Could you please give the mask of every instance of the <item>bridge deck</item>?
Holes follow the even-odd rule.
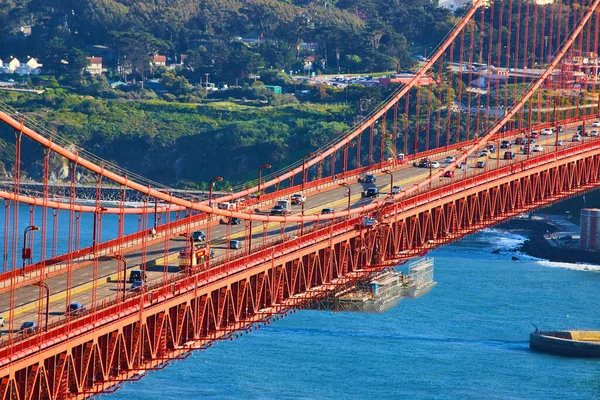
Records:
[[[114,300],[124,284],[117,280],[117,265],[115,260],[99,260],[97,291],[97,303]],[[309,196],[305,205],[305,215],[318,214],[322,208],[331,207],[340,210],[345,209],[347,204],[346,188],[335,185]],[[16,330],[24,321],[37,321],[39,292],[37,287],[25,286],[17,289],[15,316],[13,326]],[[92,264],[73,270],[71,301],[81,303],[90,309],[92,298]],[[50,323],[63,319],[66,308],[66,277],[63,273],[46,280],[51,289],[50,314]],[[148,246],[146,256],[147,262],[152,260],[154,265],[147,267],[149,285],[160,283],[164,276],[164,267],[162,261],[164,257],[164,240]],[[225,241],[227,227],[216,224],[211,229],[211,245],[215,252],[215,262],[222,262],[229,258],[233,259],[246,253],[247,249],[232,251],[226,250]],[[470,158],[469,163],[473,167],[477,161],[486,161],[486,168],[470,168],[466,171],[456,170],[455,178],[442,178],[437,185],[445,185],[462,179],[466,179],[494,168],[507,165],[508,161],[503,159],[497,160],[496,153],[487,158]],[[373,200],[361,198],[360,192],[367,187],[377,186],[382,194],[390,190],[389,175],[379,174],[377,184],[350,183],[352,207],[368,204]],[[429,176],[429,169],[401,166],[394,173],[394,185],[407,187]],[[256,224],[252,230],[253,248],[260,247],[266,230],[266,238],[271,241],[280,239],[281,224],[276,223]],[[554,150],[555,134],[538,138],[536,143],[544,146],[544,152],[530,154],[530,157],[536,157]],[[138,269],[142,259],[141,251],[137,249],[127,253],[128,269]],[[564,147],[575,146],[580,143],[569,141],[575,131],[576,124],[572,124],[559,136],[565,143]],[[241,225],[230,226],[230,238],[245,241],[245,227]],[[185,246],[184,238],[170,238],[169,243],[169,253],[176,253]],[[179,261],[171,256],[168,271],[168,279],[181,275],[177,266]],[[0,295],[0,310],[6,319],[10,305],[8,295]],[[299,225],[291,222],[284,227],[286,237],[299,234]],[[446,153],[442,151],[431,160],[441,161]],[[528,157],[521,152],[517,157],[517,162]],[[313,229],[313,224],[305,224],[305,230]],[[586,142],[600,139],[595,137],[585,138]],[[268,212],[270,206],[262,206],[261,211]],[[204,223],[193,229],[207,229]],[[294,206],[294,211],[299,214],[301,206]],[[513,145],[513,151],[521,147]],[[506,150],[501,149],[500,158]],[[9,333],[6,328],[2,333]]]

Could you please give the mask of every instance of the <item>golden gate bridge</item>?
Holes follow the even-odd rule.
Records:
[[[0,274],[0,306],[7,316],[7,331],[0,339],[0,398],[5,399],[45,399],[84,398],[114,391],[125,382],[140,379],[146,371],[162,368],[216,342],[247,333],[437,247],[526,212],[595,188],[600,178],[600,136],[598,74],[599,0],[561,0],[545,6],[526,0],[475,0],[413,78],[359,123],[328,144],[305,155],[301,160],[272,174],[270,164],[257,165],[258,179],[225,195],[211,193],[222,177],[211,179],[208,200],[181,193],[123,169],[67,142],[59,133],[51,131],[4,104],[0,104],[0,119],[15,131],[15,157],[12,186],[0,189],[4,201],[3,262]],[[21,153],[23,141],[37,142],[41,149],[42,181],[36,193],[21,188]],[[51,156],[69,163],[68,199],[50,197],[49,170]],[[80,174],[94,178],[95,201],[91,204],[78,204],[76,197]],[[80,214],[93,215],[92,246],[80,247]],[[289,199],[293,193],[307,197],[281,216],[268,212],[272,205]],[[103,216],[116,215],[118,236],[102,242]],[[147,280],[134,290],[127,290],[126,281],[134,265]],[[138,215],[138,232],[124,234],[124,218],[129,214]],[[131,209],[124,205],[127,192],[138,192],[143,206]],[[106,205],[105,187],[118,188],[121,196]],[[377,186],[380,197],[361,197],[361,190]],[[41,244],[34,262],[32,243],[37,231]],[[20,221],[20,208],[28,205],[30,220]],[[67,237],[58,237],[58,224],[69,226]],[[366,174],[377,176],[378,182],[357,182]],[[37,321],[33,329],[17,329],[25,321]],[[58,242],[66,243],[67,252],[58,255]],[[438,169],[433,162],[449,160]],[[239,225],[231,224],[233,218],[242,219]],[[427,73],[435,79],[421,80]],[[41,215],[40,227],[33,223]],[[74,302],[82,308],[69,309]]]

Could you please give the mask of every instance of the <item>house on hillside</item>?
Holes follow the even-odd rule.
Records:
[[[309,56],[308,56],[303,60],[304,64],[303,68],[304,70],[310,72],[312,69],[313,71],[313,64],[315,61],[315,57],[311,55]]]
[[[153,55],[152,66],[157,67],[166,67],[166,63],[167,59],[166,56],[162,55],[155,55],[154,57]]]
[[[30,57],[27,63],[20,64],[20,65],[15,71],[16,74],[24,76],[25,75],[38,75],[41,73],[41,69],[43,65],[39,63],[38,62],[35,58]]]
[[[87,57],[88,66],[86,67],[85,71],[93,75],[101,75],[103,72],[102,61],[103,61],[102,57]]]
[[[3,72],[6,73],[10,74],[15,73],[16,69],[20,67],[21,63],[20,62],[17,58],[13,57],[10,59],[5,61],[4,63]]]

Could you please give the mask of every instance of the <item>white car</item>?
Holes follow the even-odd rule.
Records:
[[[538,144],[537,144],[533,146],[532,151],[533,152],[542,152],[544,150],[542,146]]]
[[[592,127],[600,127],[600,121],[595,121],[592,123]]]
[[[577,134],[578,135],[574,135],[571,140],[573,142],[581,142],[582,140],[582,139],[581,135]]]
[[[440,163],[436,161],[434,161],[430,163],[430,167],[433,168],[440,168]]]
[[[553,130],[549,128],[546,128],[541,131],[541,135],[551,135],[553,134]]]
[[[452,156],[447,156],[445,159],[445,163],[449,163],[448,164],[456,160],[456,158]]]
[[[393,195],[398,194],[401,192],[402,188],[401,186],[393,186],[392,189],[392,193]]]
[[[3,316],[0,316],[0,327],[4,327],[4,321],[5,323],[4,318]]]
[[[290,199],[292,204],[301,204],[305,203],[306,199],[306,197],[302,194],[293,194]]]
[[[600,136],[600,132],[597,130],[593,130],[590,132],[590,136],[595,137],[596,137]]]

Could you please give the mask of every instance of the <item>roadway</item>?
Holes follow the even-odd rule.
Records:
[[[215,261],[222,261],[235,258],[246,253],[248,242],[246,224],[248,220],[239,225],[216,225],[210,228],[210,246],[215,252]],[[162,260],[164,256],[164,241],[147,247],[146,261],[158,260],[154,266],[147,266],[148,284],[158,283],[166,276],[170,279],[180,274],[176,254],[186,246],[185,238],[171,238],[168,244],[168,252],[175,255],[170,257],[169,266],[166,272]],[[97,302],[113,300],[123,288],[123,282],[117,279],[117,261],[110,259],[102,259],[98,261]],[[345,210],[347,206],[347,188],[333,186],[328,190],[307,196],[304,211],[305,215],[319,214],[323,208],[330,207],[338,211]],[[28,321],[38,321],[38,309],[37,302],[40,290],[36,287],[29,286],[16,289],[14,328],[18,329],[21,323]],[[263,223],[254,222],[252,229],[252,238],[253,250],[263,245],[263,241],[285,240],[294,235],[299,235],[299,224]],[[92,265],[76,269],[72,273],[71,302],[79,302],[90,309],[92,301]],[[45,280],[51,289],[50,314],[50,323],[63,318],[66,310],[66,273]],[[477,161],[486,161],[485,168],[473,168],[462,171],[457,169],[454,178],[440,178],[440,184],[448,183],[507,164],[509,161],[503,159],[505,148],[487,157],[471,157],[468,162],[473,167]],[[360,192],[370,187],[377,187],[381,193],[379,199],[390,191],[390,176],[378,173],[376,185],[348,181],[351,191],[351,208],[361,206],[373,202],[374,198],[362,198]],[[403,165],[393,172],[393,185],[401,186],[405,188],[429,176],[430,169]],[[530,153],[530,158],[554,150],[555,134],[537,138],[535,143],[544,146],[544,151],[540,153]],[[138,269],[142,261],[142,252],[138,249],[126,255],[129,270]],[[0,296],[0,315],[8,319],[10,304],[9,293],[5,293]],[[565,146],[576,145],[571,139],[576,130],[575,125],[568,128],[559,135]],[[242,241],[243,248],[239,250],[228,250],[226,244],[231,238]],[[512,148],[518,155],[514,161],[521,161],[527,157],[514,142],[514,134]],[[443,164],[442,148],[439,156],[430,158]],[[302,207],[296,204],[293,208],[294,214],[300,214]],[[2,333],[8,333],[8,320],[7,322]],[[591,138],[585,137],[585,141],[600,139],[596,137]],[[311,224],[306,224],[303,229],[311,229]],[[268,212],[271,207],[256,211]],[[131,285],[126,282],[126,289]]]

